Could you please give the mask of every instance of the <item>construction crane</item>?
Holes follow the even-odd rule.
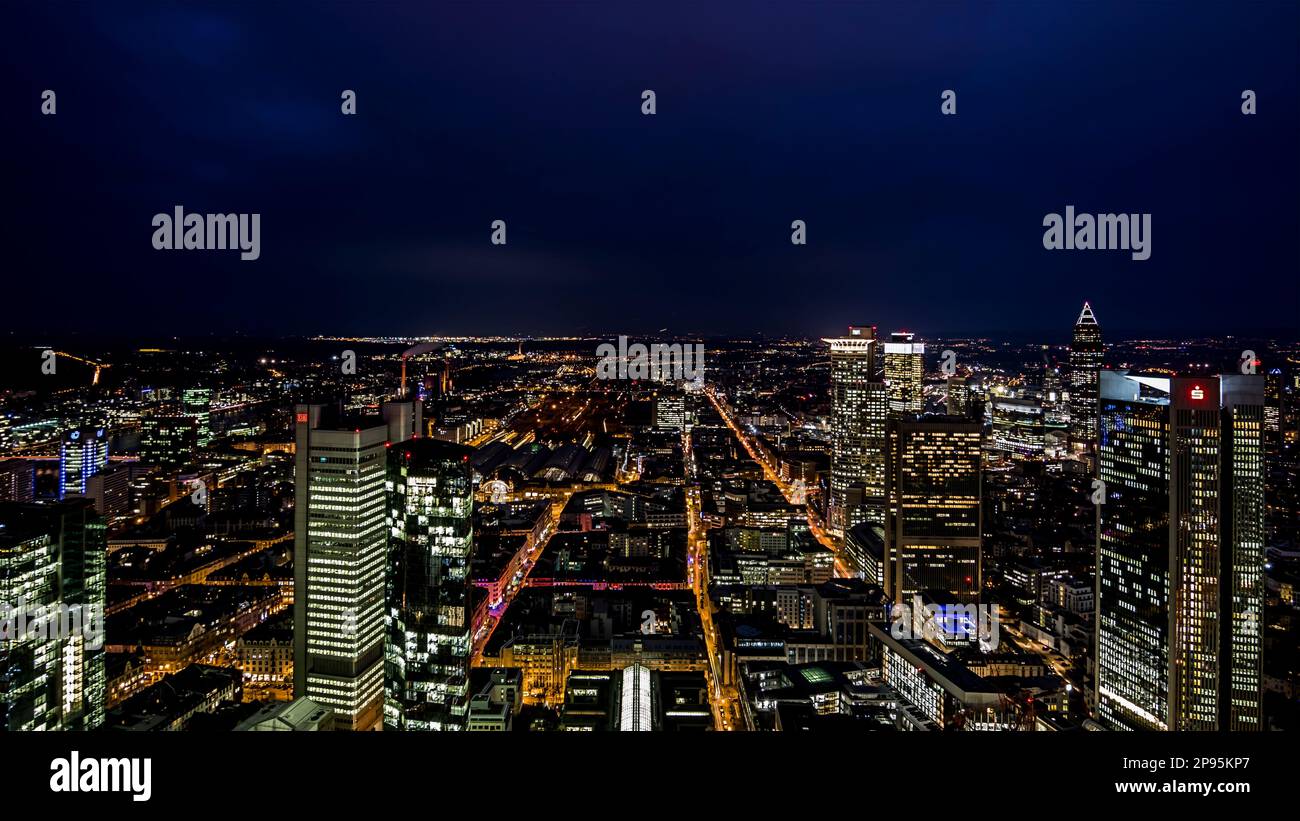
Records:
[[[102,369],[110,367],[112,365],[97,362],[81,357],[62,351],[53,351],[57,355],[95,367],[92,380],[92,385],[98,385]]]

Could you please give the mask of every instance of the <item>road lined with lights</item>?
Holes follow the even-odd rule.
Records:
[[[503,593],[499,606],[494,606],[490,603],[484,623],[472,638],[471,666],[480,666],[484,649],[514,599],[522,589],[528,586],[530,573],[559,527],[559,515],[572,493],[564,495],[558,504],[553,502],[552,519],[542,532],[541,538],[534,542],[531,538],[522,545],[512,558],[505,571],[510,579]]]
[[[715,729],[727,731],[738,729],[735,725],[738,715],[738,693],[733,686],[723,686],[722,665],[717,628],[712,619],[711,602],[708,592],[708,531],[703,525],[700,508],[699,491],[695,475],[693,453],[689,429],[683,438],[686,479],[686,500],[688,519],[688,577],[695,595],[705,641],[708,664],[706,670],[710,705],[714,715]]]
[[[795,504],[793,487],[782,479],[763,455],[764,451],[751,441],[751,437],[735,422],[733,413],[723,400],[718,397],[713,387],[709,386],[705,388],[705,393],[726,425],[730,428],[751,458],[762,468],[765,477],[778,488],[788,503]],[[804,504],[810,529],[815,538],[823,545],[832,551],[835,557],[835,569],[838,577],[848,577],[853,574],[841,556],[841,546],[825,530],[817,516],[805,502]]]

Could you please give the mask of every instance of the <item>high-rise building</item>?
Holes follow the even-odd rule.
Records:
[[[1136,376],[1124,371],[1100,372],[1097,600],[1097,703],[1102,722],[1116,728],[1184,730],[1261,730],[1261,641],[1264,547],[1263,376],[1237,374],[1173,378]]]
[[[88,426],[67,430],[62,438],[59,479],[59,498],[62,499],[69,495],[82,495],[86,493],[88,478],[101,471],[108,461],[108,442],[105,427]]]
[[[686,424],[685,393],[661,391],[655,400],[654,418],[655,426],[659,428],[683,429]]]
[[[333,710],[339,729],[368,730],[381,727],[383,699],[384,609],[387,550],[385,515],[385,487],[388,444],[412,438],[415,415],[409,402],[384,405],[384,417],[346,415],[335,405],[303,404],[296,406],[294,674],[295,697],[306,697]]]
[[[885,566],[885,540],[883,527],[873,523],[863,523],[850,528],[845,536],[843,555],[856,576],[871,584],[884,588]]]
[[[97,512],[106,519],[111,520],[128,512],[130,500],[131,463],[119,462],[109,465],[88,479],[86,491],[83,496],[92,502]]]
[[[910,601],[913,595],[929,591],[941,591],[964,603],[977,603],[981,586],[981,462],[982,424],[958,417],[930,416],[909,420],[891,420],[889,427],[889,516],[885,531],[885,592],[896,602]]]
[[[182,391],[182,413],[195,419],[197,431],[197,447],[206,447],[212,440],[210,421],[212,391],[208,388],[192,388]]]
[[[914,342],[914,334],[909,332],[893,332],[889,341],[884,343],[884,379],[887,389],[889,416],[899,418],[921,414],[925,408],[925,399],[923,389],[925,343]]]
[[[828,529],[836,535],[842,535],[849,526],[851,518],[884,523],[885,425],[888,407],[886,385],[875,378],[875,327],[851,326],[846,337],[822,340],[830,345],[832,400],[832,450]],[[848,501],[850,487],[861,485],[863,516],[851,516]]]
[[[1098,375],[1103,365],[1104,353],[1101,328],[1089,303],[1085,302],[1074,327],[1069,356],[1070,371],[1069,375],[1070,437],[1072,444],[1076,450],[1091,452],[1096,450],[1097,432]]]
[[[1041,385],[1041,401],[1046,423],[1050,425],[1058,425],[1064,427],[1068,425],[1068,409],[1064,400],[1065,393],[1061,368],[1049,357],[1049,346],[1043,345],[1043,367]]]
[[[106,528],[89,503],[81,499],[51,504],[0,503],[0,617],[0,730],[92,730],[104,723],[106,682],[103,650],[106,591]]]
[[[969,412],[969,394],[967,377],[949,376],[946,381],[946,411],[949,416],[967,416]]]
[[[1280,367],[1272,367],[1265,374],[1264,439],[1266,468],[1265,493],[1268,544],[1300,543],[1300,439],[1296,436],[1300,428],[1300,420],[1295,399],[1300,393],[1300,380],[1293,373],[1289,379]]]
[[[162,466],[168,470],[191,464],[196,460],[199,437],[199,422],[194,416],[175,414],[149,414],[141,420],[140,461],[145,464]]]
[[[948,416],[957,416],[981,422],[985,417],[986,397],[985,388],[977,376],[966,377],[952,376],[947,379],[946,392],[946,411]]]
[[[435,439],[414,439],[389,448],[387,489],[389,531],[385,667],[384,728],[402,730],[464,730],[468,720],[473,586],[468,574],[473,550],[471,448]]]
[[[0,460],[0,501],[25,502],[34,501],[35,485],[35,477],[33,464],[27,459],[14,459]]]
[[[1044,409],[1040,400],[1032,398],[996,397],[991,399],[992,435],[992,450],[1024,456],[1042,456],[1045,444],[1045,430]]]

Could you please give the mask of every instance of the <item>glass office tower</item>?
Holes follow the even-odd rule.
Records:
[[[892,420],[889,429],[889,520],[886,528],[885,591],[895,602],[910,602],[913,595],[928,591],[942,591],[962,603],[978,603],[981,583],[981,471],[982,423],[957,417],[932,416],[911,420]]]
[[[473,550],[471,448],[439,440],[417,439],[395,445],[389,450],[387,489],[389,534],[386,626],[384,727],[388,730],[465,730],[468,718],[471,641],[472,585],[468,572]]]
[[[1141,377],[1122,371],[1101,371],[1098,473],[1103,493],[1098,509],[1097,622],[1097,702],[1102,722],[1114,728],[1194,730],[1261,729],[1261,643],[1263,539],[1263,376]]]
[[[197,445],[202,448],[210,444],[212,439],[211,426],[211,410],[212,390],[208,388],[191,388],[183,391],[182,396],[182,411],[184,415],[189,416],[195,419],[197,431]]]
[[[874,327],[852,326],[846,337],[822,340],[830,345],[832,397],[832,449],[830,495],[828,511],[828,530],[841,537],[852,520],[884,522],[885,425],[888,407],[886,386],[875,378],[874,352],[876,343]],[[851,515],[848,493],[855,485],[860,486],[862,515]]]
[[[63,499],[69,495],[86,495],[88,479],[102,470],[108,461],[108,440],[105,427],[89,426],[69,430],[63,434],[60,453],[59,498]]]
[[[923,389],[925,343],[914,342],[914,334],[909,332],[894,332],[884,344],[884,379],[887,389],[889,416],[904,418],[922,413],[926,407]]]
[[[54,504],[0,503],[0,611],[0,695],[0,731],[94,730],[104,723],[106,686],[104,656],[107,530],[89,500],[73,500]]]
[[[296,406],[294,675],[296,696],[309,698],[334,710],[338,730],[372,730],[381,727],[383,699],[384,605],[387,552],[385,489],[388,444],[411,438],[415,416],[409,403],[390,403],[383,406],[383,417],[346,415],[336,405],[306,404]]]

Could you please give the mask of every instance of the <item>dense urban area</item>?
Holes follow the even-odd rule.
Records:
[[[1300,484],[1300,349],[1293,340],[1108,339],[1089,304],[1055,338],[1017,343],[987,338],[937,338],[858,325],[830,339],[342,338],[33,344],[14,348],[0,415],[0,592],[9,631],[0,646],[0,727],[16,730],[97,729],[588,731],[1262,729],[1296,728],[1300,678]],[[81,617],[80,631],[37,629],[39,613]],[[648,370],[635,345],[653,346]],[[621,368],[600,358],[608,342]]]

